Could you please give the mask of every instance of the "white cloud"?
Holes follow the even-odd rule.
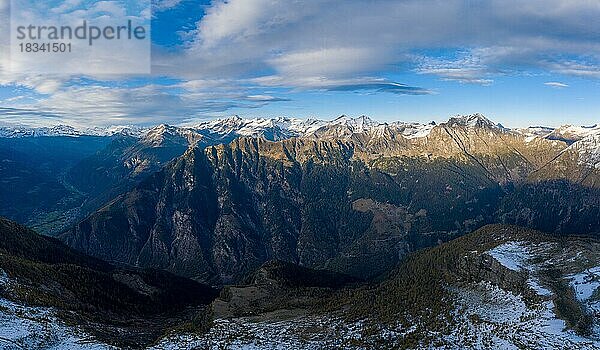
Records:
[[[294,52],[280,55],[268,61],[273,68],[280,74],[290,77],[320,77],[351,76],[358,72],[367,72],[379,68],[383,61],[385,62],[385,56],[380,52],[372,50],[368,48],[348,47],[330,47],[316,50]]]
[[[72,10],[81,5],[82,1],[83,0],[65,0],[60,6],[56,7],[51,10],[52,13],[61,13],[59,14],[65,13]]]
[[[88,11],[92,13],[107,13],[113,18],[120,19],[125,18],[127,13],[125,9],[122,4],[116,1],[97,1]]]
[[[463,83],[486,85],[493,83],[493,80],[489,78],[491,74],[490,67],[485,65],[483,57],[472,52],[460,52],[456,58],[444,58],[416,57],[415,61],[419,62],[416,72],[420,74],[431,74],[439,76],[446,80],[456,81]]]
[[[171,9],[176,7],[180,4],[182,0],[153,0],[152,3],[152,7],[154,11],[163,11]]]
[[[539,71],[592,78],[600,78],[600,13],[600,1],[544,0],[493,0],[476,2],[461,0],[343,0],[284,1],[280,0],[214,0],[206,9],[206,15],[182,36],[188,40],[180,49],[154,47],[153,70],[155,76],[178,78],[184,81],[169,87],[151,86],[140,88],[73,87],[69,85],[70,77],[51,77],[15,75],[6,73],[6,42],[0,41],[0,85],[22,86],[50,96],[35,106],[56,114],[87,118],[104,113],[110,118],[155,118],[168,115],[169,119],[238,107],[252,108],[283,99],[260,89],[274,87],[295,90],[348,91],[370,91],[400,94],[431,94],[429,89],[406,85],[383,78],[386,72],[412,71],[462,83],[489,85],[498,76]],[[182,0],[154,0],[154,9],[160,12],[179,6]],[[106,2],[97,9],[117,11],[113,2]],[[68,9],[79,0],[66,0],[64,12]],[[8,0],[0,0],[0,15],[7,4]],[[5,30],[7,21],[0,18],[0,31]]]
[[[556,62],[547,64],[549,70],[562,74],[582,77],[591,78],[600,78],[600,65],[594,65],[586,63],[582,63],[570,61],[566,61],[562,62]]]
[[[443,49],[452,50],[468,48],[477,64],[465,68],[454,66],[420,67],[423,73],[437,74],[446,79],[485,84],[492,80],[491,75],[502,74],[506,71],[536,68],[546,69],[548,58],[558,59],[565,55],[600,55],[600,44],[597,39],[600,23],[591,19],[600,17],[600,8],[597,1],[535,0],[525,3],[515,0],[495,0],[475,3],[459,0],[418,0],[396,1],[375,0],[367,2],[355,0],[336,2],[328,0],[314,0],[309,2],[268,0],[230,0],[214,2],[195,30],[186,55],[190,65],[197,67],[200,63],[221,74],[241,75],[271,69],[289,78],[301,76],[332,77],[366,75],[399,63],[415,63],[409,58],[415,50]],[[172,73],[186,76],[190,70],[184,59],[171,68]]]
[[[273,12],[274,7],[280,7],[281,3],[279,1],[269,0],[235,1],[215,1],[212,6],[208,9],[205,17],[198,24],[198,39],[201,44],[206,47],[211,47],[217,44],[222,40],[227,39],[234,41],[257,35],[262,29],[269,26],[270,17]],[[282,6],[280,10],[285,10]]]
[[[260,94],[262,95],[250,95],[245,97],[245,99],[249,101],[264,102],[274,102],[285,101],[289,101],[289,99],[282,98],[276,97],[270,95],[266,95]]]
[[[267,95],[260,95],[234,88],[229,90],[222,86],[216,90],[208,85],[191,84],[157,85],[151,84],[138,87],[125,87],[103,86],[98,84],[79,86],[69,84],[36,101],[25,101],[21,98],[12,101],[4,100],[5,105],[12,108],[10,117],[17,111],[38,111],[40,116],[52,116],[53,120],[59,120],[63,123],[79,125],[145,124],[155,124],[164,122],[179,123],[190,118],[219,114],[234,108],[257,108],[269,103],[284,102],[288,99]],[[188,92],[181,94],[181,88],[185,88]],[[28,112],[27,115],[34,115]]]
[[[569,87],[569,85],[564,83],[558,82],[545,82],[544,85],[555,88],[565,88]]]

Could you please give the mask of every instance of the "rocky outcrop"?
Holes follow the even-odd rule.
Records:
[[[475,252],[470,252],[459,259],[455,269],[456,274],[462,283],[478,283],[482,281],[486,281],[505,290],[524,296],[528,299],[535,298],[535,291],[528,287],[527,280],[529,274],[525,271],[515,271],[507,268],[488,254]]]

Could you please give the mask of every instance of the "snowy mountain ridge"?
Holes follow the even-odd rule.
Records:
[[[80,128],[68,125],[60,124],[56,124],[58,125],[39,127],[17,126],[0,126],[0,138],[13,138],[36,137],[57,137],[61,136],[66,137],[94,136],[103,137],[119,135],[123,135],[136,137],[140,137],[147,132],[147,129],[135,126],[116,126],[102,127]]]
[[[366,116],[354,117],[343,115],[333,120],[303,119],[289,117],[259,118],[248,119],[237,116],[203,121],[195,124],[172,126],[164,124],[152,127],[122,126],[79,128],[61,124],[47,127],[0,126],[0,138],[46,137],[59,136],[75,137],[86,136],[110,136],[123,135],[141,138],[151,138],[163,133],[188,137],[195,133],[217,141],[228,141],[241,136],[252,137],[263,137],[269,140],[276,141],[293,137],[319,137],[324,135],[341,138],[363,133],[375,136],[384,136],[387,130],[397,132],[407,139],[426,137],[437,124],[433,122],[427,123],[395,121],[391,122],[379,122]],[[451,117],[447,122],[440,124],[448,127],[483,128],[514,132],[526,136],[528,142],[538,138],[561,140],[571,144],[592,135],[600,135],[600,125],[584,126],[564,125],[557,128],[538,126],[510,129],[492,121],[480,113],[468,115],[458,115]]]
[[[579,164],[586,166],[591,168],[600,169],[600,132],[594,134],[590,134],[582,139],[572,144],[568,149],[575,151],[579,154]]]

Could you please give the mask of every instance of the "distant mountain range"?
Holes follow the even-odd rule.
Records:
[[[0,137],[7,138],[36,137],[50,137],[65,136],[69,137],[90,136],[106,136],[123,135],[140,136],[147,130],[143,128],[132,126],[113,126],[104,128],[100,127],[84,128],[78,128],[73,126],[58,124],[58,125],[38,127],[22,126],[0,126]]]
[[[312,119],[306,120],[286,117],[246,119],[236,116],[206,121],[191,125],[178,127],[163,125],[154,127],[120,126],[98,127],[84,128],[58,124],[58,125],[40,127],[20,126],[0,126],[0,137],[7,138],[33,137],[70,136],[110,136],[121,135],[132,136],[141,138],[148,133],[160,129],[168,128],[172,131],[177,129],[181,132],[195,132],[215,140],[229,139],[242,136],[259,137],[274,141],[288,138],[315,135],[317,131],[339,126],[345,127],[351,133],[360,133],[370,130],[381,130],[387,127],[404,130],[403,135],[408,138],[415,137],[424,137],[435,124],[435,121],[428,124],[401,122],[401,121],[385,123],[376,121],[366,116],[354,118],[343,115],[331,121]],[[555,128],[535,126],[527,128],[517,128],[511,130],[530,136],[569,141],[576,141],[588,136],[600,133],[600,128],[597,124],[590,126],[576,126],[568,124]],[[505,128],[500,124],[495,124],[479,113],[471,115],[453,117],[447,122],[468,126],[481,126],[485,124]]]

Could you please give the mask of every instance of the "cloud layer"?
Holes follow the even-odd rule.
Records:
[[[565,71],[567,64],[573,73],[589,74],[589,66],[577,67],[572,64],[586,58],[597,71],[600,54],[600,22],[593,20],[600,16],[600,3],[596,1],[534,0],[525,3],[515,0],[495,0],[480,2],[449,0],[362,1],[348,0],[342,2],[326,0],[299,1],[257,0],[232,0],[228,1],[215,1],[193,31],[182,65],[165,65],[174,75],[203,74],[202,69],[187,69],[185,59],[189,59],[192,64],[206,59],[211,71],[223,74],[240,70],[248,74],[256,74],[256,68],[289,78],[313,76],[333,78],[371,74],[401,63],[425,63],[423,67],[416,66],[420,71],[466,82],[487,82],[487,75],[533,68],[546,70]],[[441,60],[438,54],[441,49],[458,55],[455,60],[448,60],[445,52]],[[438,60],[435,70],[428,66],[430,60]],[[426,52],[433,50],[438,53],[415,55],[419,51]],[[467,67],[464,74],[459,74],[460,67]],[[564,57],[572,57],[574,62],[565,61]]]
[[[7,58],[0,55],[0,85],[24,89],[23,97],[0,103],[8,107],[37,109],[86,121],[101,115],[106,123],[131,122],[151,123],[156,120],[178,121],[196,116],[223,113],[235,108],[258,108],[271,103],[286,103],[294,99],[286,94],[315,90],[330,93],[362,92],[402,95],[428,95],[441,92],[394,79],[399,74],[430,76],[461,84],[492,85],[497,77],[536,74],[554,74],[600,79],[600,2],[593,0],[531,0],[526,2],[515,0],[470,1],[460,0],[346,0],[342,1],[326,0],[297,1],[289,0],[214,0],[204,8],[205,13],[198,22],[190,23],[178,32],[181,42],[173,47],[153,47],[153,76],[131,86],[124,83],[135,77],[89,77],[85,86],[77,82],[82,77],[66,76],[51,77],[10,75],[6,71]],[[154,0],[155,16],[169,16],[173,9],[186,4],[181,0]],[[8,0],[0,0],[0,13],[6,13]],[[77,2],[66,0],[63,8],[75,7]],[[0,31],[5,31],[7,22],[0,19]],[[564,83],[550,82],[546,86],[557,87]],[[106,6],[117,4],[106,0]]]

